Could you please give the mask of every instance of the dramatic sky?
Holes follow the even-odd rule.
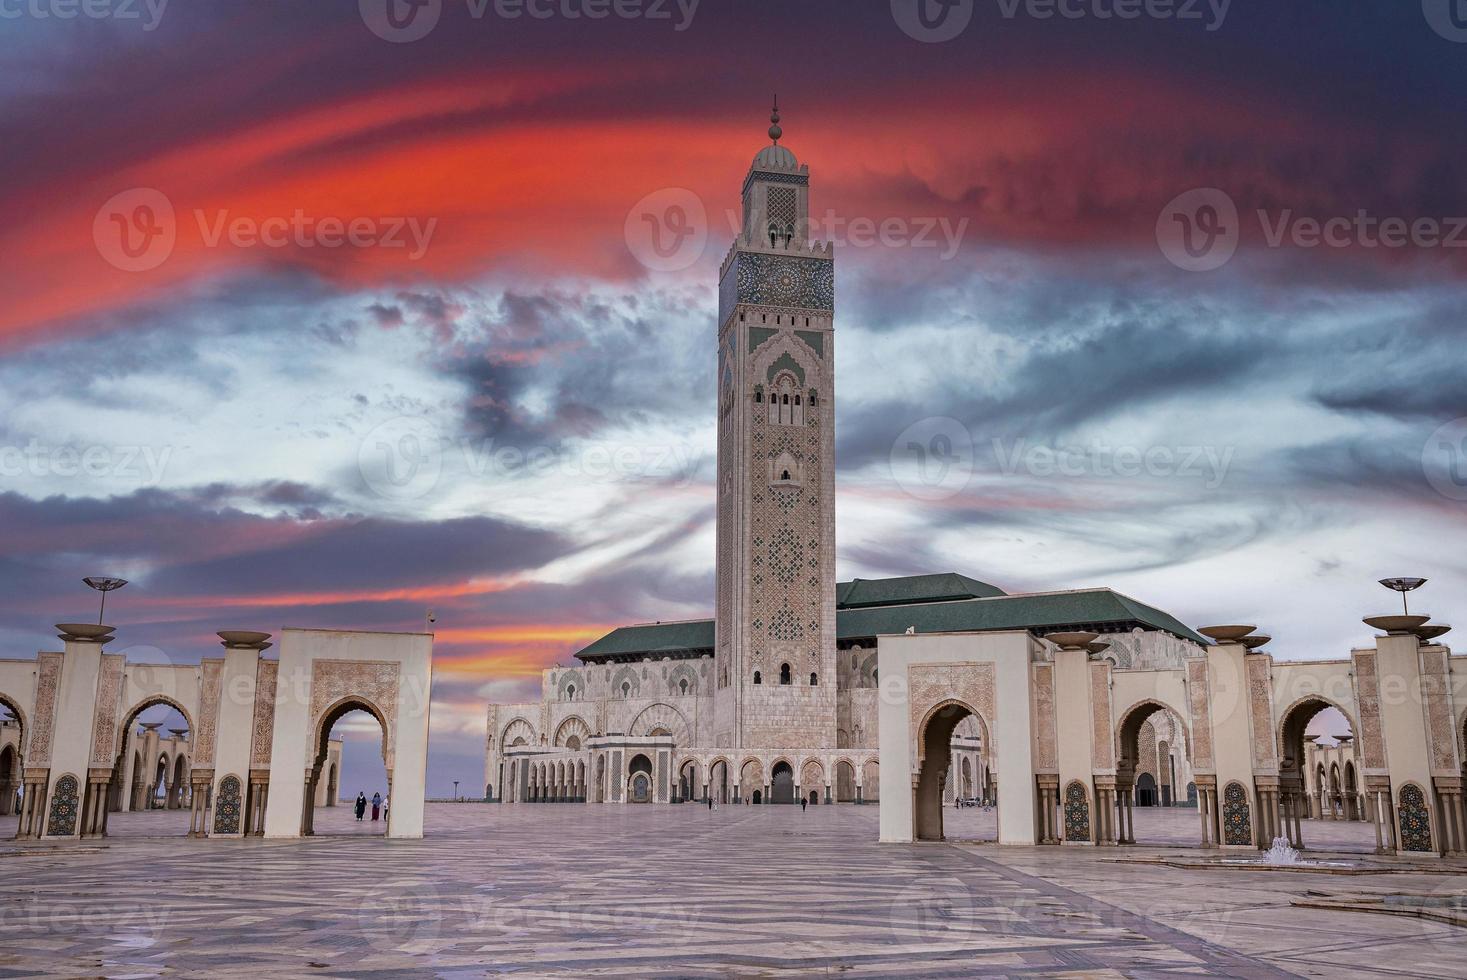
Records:
[[[25,657],[56,645],[50,625],[95,609],[80,577],[105,572],[133,580],[108,609],[121,649],[138,659],[189,663],[219,651],[215,629],[299,626],[413,630],[437,612],[430,793],[480,781],[485,702],[535,695],[540,672],[618,622],[705,616],[712,606],[715,283],[744,171],[761,144],[777,90],[787,145],[810,167],[816,235],[837,242],[838,561],[843,578],[957,569],[1013,591],[1109,585],[1197,623],[1258,622],[1281,658],[1337,658],[1372,635],[1358,619],[1399,605],[1374,580],[1403,573],[1430,577],[1416,604],[1446,622],[1467,618],[1467,419],[1463,316],[1467,290],[1467,36],[1444,0],[1171,2],[966,0],[916,11],[914,0],[420,0],[310,0],[0,1],[0,656]]]

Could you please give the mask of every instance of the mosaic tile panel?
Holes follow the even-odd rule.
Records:
[[[1074,841],[1090,841],[1089,794],[1084,784],[1077,780],[1069,783],[1066,788],[1064,802],[1064,816],[1065,840]]]
[[[79,798],[79,786],[77,777],[67,774],[57,779],[50,802],[47,834],[51,836],[69,836],[76,833],[80,807]]]
[[[241,781],[237,777],[230,775],[221,780],[215,802],[215,815],[214,834],[231,835],[240,833],[242,812],[241,791]]]
[[[1408,852],[1432,852],[1432,843],[1429,813],[1424,792],[1420,787],[1413,783],[1408,783],[1400,790],[1398,807],[1401,849]]]
[[[1245,786],[1235,781],[1227,784],[1224,790],[1222,808],[1223,843],[1229,845],[1248,845],[1253,843],[1250,810]]]

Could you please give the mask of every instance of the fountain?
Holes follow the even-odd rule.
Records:
[[[1286,838],[1278,837],[1273,840],[1272,845],[1263,857],[1263,863],[1273,866],[1292,866],[1304,863],[1301,859],[1298,850],[1291,846]]]

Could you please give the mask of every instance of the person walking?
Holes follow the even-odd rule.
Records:
[[[366,810],[367,802],[364,792],[360,792],[355,804],[355,815],[358,822],[362,821]]]
[[[807,807],[807,801],[805,797],[801,796],[800,803],[803,813]]]
[[[382,800],[381,792],[375,792],[371,802],[372,804],[371,820],[375,823],[379,819]]]
[[[713,802],[711,794],[706,797],[707,806],[710,811],[713,809]]]
[[[384,822],[388,819],[389,809],[389,796],[384,796],[382,803],[382,813]]]

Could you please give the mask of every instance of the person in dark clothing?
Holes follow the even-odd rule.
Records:
[[[806,810],[808,801],[803,797],[801,797],[800,804],[801,804],[802,812]]]
[[[355,804],[355,813],[357,822],[363,820],[367,804],[367,801],[364,793],[360,792]]]
[[[713,801],[711,795],[707,797],[707,805],[710,812],[713,808]]]

